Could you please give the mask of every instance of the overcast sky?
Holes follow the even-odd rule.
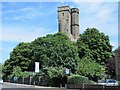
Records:
[[[28,42],[32,41],[36,38],[44,36],[48,34],[53,34],[58,32],[58,22],[57,17],[58,19],[57,12],[58,6],[64,5],[68,5],[72,8],[74,7],[79,8],[80,12],[79,15],[80,33],[82,33],[84,32],[86,28],[91,27],[91,28],[94,27],[98,29],[99,31],[104,33],[110,37],[110,44],[114,46],[113,50],[117,48],[118,46],[118,3],[116,2],[78,2],[78,0],[76,0],[73,2],[29,2],[2,2],[2,38],[0,35],[0,42],[2,42],[2,55],[2,62],[9,58],[9,55],[12,50],[21,42]]]

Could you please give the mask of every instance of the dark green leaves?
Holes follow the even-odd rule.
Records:
[[[18,45],[18,46],[14,48],[10,55],[10,59],[5,62],[4,67],[4,73],[6,73],[6,75],[10,75],[13,71],[14,67],[18,66],[20,67],[22,71],[33,71],[34,73],[34,66],[35,62],[39,62],[40,64],[40,69],[42,69],[46,67],[66,67],[70,69],[74,72],[74,68],[77,67],[78,55],[77,51],[77,47],[73,44],[65,34],[61,33],[57,33],[52,35],[48,35],[45,37],[41,37],[36,39],[30,43],[23,43],[23,42]]]
[[[85,55],[89,56],[93,59],[91,60],[94,60],[99,63],[103,65],[105,65],[107,59],[111,57],[113,55],[112,50],[112,46],[110,45],[110,41],[108,36],[103,33],[101,33],[95,28],[88,28],[82,35],[81,33],[79,40],[78,39],[77,44],[79,51],[78,49],[79,55],[80,58],[85,57]]]

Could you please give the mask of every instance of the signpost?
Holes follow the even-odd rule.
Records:
[[[67,82],[66,80],[65,88],[66,87],[68,86],[66,85],[68,81],[68,77],[70,74],[70,69],[66,68],[65,70]]]
[[[39,74],[39,62],[35,62],[35,72],[36,76],[38,72]],[[34,86],[36,83],[36,78],[34,81]]]
[[[35,62],[35,73],[39,73],[39,62]]]
[[[70,69],[66,68],[66,71],[65,71],[68,76],[70,73]]]

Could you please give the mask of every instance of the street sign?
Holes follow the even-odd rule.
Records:
[[[35,72],[38,73],[39,71],[39,62],[35,62]]]
[[[70,69],[67,69],[66,67],[66,74],[70,74]]]

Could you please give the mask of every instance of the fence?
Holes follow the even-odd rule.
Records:
[[[15,81],[13,76],[13,78],[9,78],[3,77],[4,82],[8,82],[15,83],[24,84],[33,85],[37,85],[46,86],[47,85],[47,81],[44,79],[40,77],[36,77],[38,76],[34,77],[18,77]]]
[[[67,90],[68,89],[72,89],[71,90],[73,89],[84,90],[120,90],[120,86],[109,86],[95,85],[82,84],[76,85],[78,84],[67,84],[66,83],[66,79],[65,81],[66,77],[65,79],[64,77],[62,81],[60,78],[55,79],[57,78],[53,78],[54,83],[55,88],[56,86],[59,87],[60,87],[62,83],[62,86],[65,86],[65,83],[66,85]],[[15,80],[12,78],[8,78],[4,77],[3,80],[6,82],[17,83],[22,84],[33,85],[44,86],[48,86],[48,82],[43,76],[42,78],[37,76],[35,77],[31,77],[23,78],[25,77],[20,77],[16,80]],[[53,82],[49,82],[52,84]]]
[[[120,86],[107,86],[99,85],[95,85],[81,84],[78,85],[74,84],[67,84],[67,89],[72,89],[85,90],[120,90]]]
[[[26,77],[28,78],[22,77],[18,77],[17,80],[14,80],[14,76],[13,78],[9,78],[3,77],[3,80],[6,82],[16,83],[23,84],[32,85],[45,86],[49,86],[60,87],[61,84],[63,87],[64,87],[67,82],[67,81],[66,77],[61,78],[63,79],[59,78],[55,78],[57,77],[50,79],[46,79],[46,77],[35,76],[33,77]]]

